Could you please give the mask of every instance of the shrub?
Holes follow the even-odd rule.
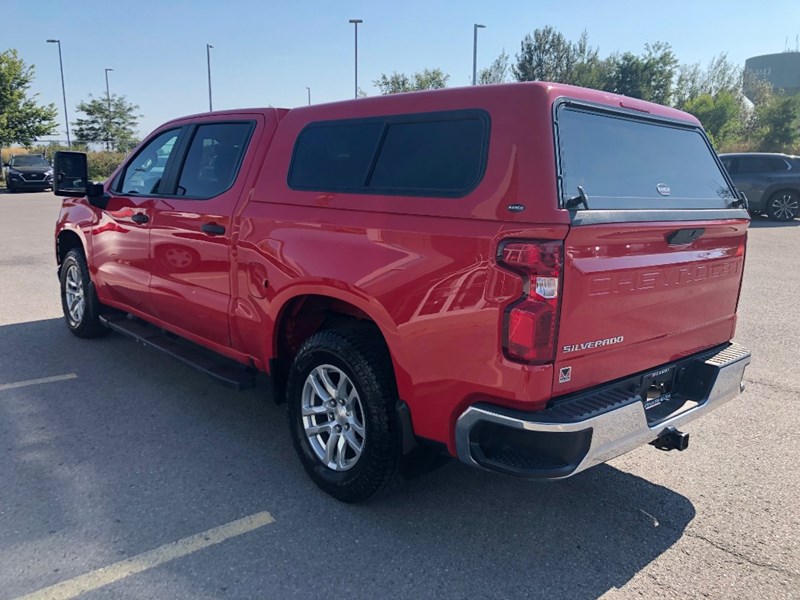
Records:
[[[99,152],[89,152],[88,157],[89,179],[96,181],[102,181],[109,177],[117,167],[125,159],[126,154],[121,152],[101,151]]]

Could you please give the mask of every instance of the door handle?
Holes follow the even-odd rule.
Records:
[[[201,227],[202,231],[210,235],[223,235],[226,231],[225,227],[216,223],[204,223]]]
[[[146,214],[142,213],[135,213],[131,218],[132,221],[137,224],[144,224],[148,222],[149,222],[149,218]]]
[[[669,234],[666,239],[670,246],[685,245],[689,244],[699,238],[704,234],[705,230],[704,228],[699,228],[695,229],[683,229],[677,230]]]

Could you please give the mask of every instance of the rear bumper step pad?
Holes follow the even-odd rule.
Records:
[[[669,428],[677,428],[738,396],[743,389],[744,370],[750,362],[750,352],[741,345],[731,343],[655,369],[658,373],[668,369],[684,374],[682,380],[674,385],[669,402],[655,410],[645,410],[641,386],[648,383],[648,373],[643,373],[601,388],[555,401],[549,408],[534,412],[516,411],[486,404],[474,404],[458,418],[456,425],[456,446],[459,459],[468,465],[533,479],[557,479],[567,477],[653,441]],[[664,413],[664,408],[673,409],[671,413]]]

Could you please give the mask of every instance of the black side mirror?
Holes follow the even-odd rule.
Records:
[[[8,162],[4,162],[3,165],[5,167],[10,167],[10,163]]]
[[[53,167],[54,171],[53,186],[54,194],[60,196],[78,197],[87,195],[87,190],[89,185],[87,155],[80,152],[58,151],[55,155]]]

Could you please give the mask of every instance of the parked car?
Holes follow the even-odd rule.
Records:
[[[252,386],[254,372],[269,374],[276,398],[287,402],[290,432],[301,463],[317,485],[340,501],[362,501],[386,487],[395,474],[440,452],[475,467],[533,479],[561,479],[648,443],[665,450],[686,448],[689,436],[678,428],[739,395],[751,353],[733,341],[749,217],[696,118],[677,110],[603,92],[549,83],[523,83],[400,94],[291,109],[243,110],[201,114],[170,121],[151,134],[104,184],[87,184],[85,154],[60,152],[56,157],[56,194],[66,196],[56,227],[56,254],[66,326],[78,337],[96,337],[114,329],[168,353],[234,387]],[[150,178],[154,157],[165,157],[163,171]]]
[[[779,221],[790,221],[800,215],[800,157],[773,153],[732,153],[719,155],[722,162],[739,190],[745,193],[748,199],[750,212],[754,214],[765,214],[771,219]]]
[[[52,188],[52,179],[53,171],[49,162],[40,154],[24,154],[11,156],[10,160],[4,164],[5,170],[4,174],[7,188],[9,192],[24,191],[41,191]]]

